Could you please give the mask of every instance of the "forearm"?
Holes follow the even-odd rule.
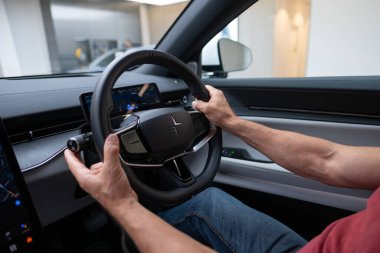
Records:
[[[308,136],[302,134],[274,129],[236,117],[223,124],[224,129],[239,137],[251,146],[261,152],[274,162],[296,174],[328,184],[342,187],[359,188],[376,189],[380,184],[380,147],[362,147],[342,145],[322,139]]]
[[[117,221],[121,224],[131,237],[140,251],[144,253],[151,252],[200,252],[214,252],[214,251],[198,242],[181,232],[177,230],[148,210],[136,201],[132,200],[133,201],[126,201],[119,205],[107,208],[111,215],[115,217]]]
[[[224,129],[239,137],[252,147],[260,151],[270,159],[281,166],[299,175],[309,178],[316,179],[323,182],[331,184],[335,184],[334,179],[335,178],[334,171],[330,169],[330,162],[333,161],[338,145],[334,143],[325,140],[291,132],[273,129],[266,126],[245,120],[235,116],[233,119],[223,125]]]

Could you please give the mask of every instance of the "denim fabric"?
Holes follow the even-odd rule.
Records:
[[[294,252],[301,248],[306,242],[303,238],[281,223],[266,215],[245,205],[236,199],[224,192],[216,188],[208,188],[191,199],[171,209],[158,213],[162,218],[178,229],[204,244],[209,246],[220,252],[236,252],[240,253],[251,252],[259,253],[264,252]]]

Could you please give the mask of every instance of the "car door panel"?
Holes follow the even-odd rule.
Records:
[[[236,113],[240,115],[261,115],[268,116],[272,115],[295,118],[311,119],[331,121],[360,123],[379,124],[380,120],[380,77],[343,77],[329,78],[316,77],[314,78],[271,78],[249,79],[209,79],[205,81],[223,90]]]
[[[380,141],[379,98],[380,79],[376,77],[350,78],[343,78],[259,79],[235,79],[231,80],[211,79],[206,82],[223,91],[236,114],[248,120],[260,123],[273,128],[297,132],[330,140],[335,142],[349,145],[372,146],[380,146]],[[303,178],[292,173],[272,162],[262,154],[231,134],[224,131],[223,139],[224,152],[219,172],[215,180],[217,182],[294,198],[353,211],[357,211],[364,208],[371,191],[335,187],[322,184],[313,180]]]

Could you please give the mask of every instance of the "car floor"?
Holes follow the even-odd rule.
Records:
[[[122,252],[120,240],[121,238],[120,227],[105,212],[98,204],[93,204],[84,209],[77,212],[64,219],[57,222],[49,226],[44,229],[44,235],[46,243],[45,247],[50,249],[45,252],[70,253],[103,253],[114,252],[112,253]]]

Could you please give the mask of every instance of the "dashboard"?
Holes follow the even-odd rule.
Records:
[[[19,164],[24,176],[41,222],[42,226],[47,226],[95,202],[90,196],[76,195],[78,186],[76,182],[68,170],[63,154],[68,139],[81,133],[81,128],[88,123],[80,101],[81,94],[90,94],[93,90],[100,74],[89,75],[73,76],[58,78],[46,78],[19,80],[3,80],[0,89],[0,115],[2,115]],[[184,106],[183,98],[188,94],[188,88],[182,80],[175,78],[144,75],[137,73],[126,73],[119,78],[114,88],[119,91],[129,91],[132,96],[128,95],[129,98],[136,98],[135,93],[142,84],[149,84],[144,96],[145,102],[139,104],[141,110],[147,101],[152,106]],[[34,84],[33,89],[29,84]]]

